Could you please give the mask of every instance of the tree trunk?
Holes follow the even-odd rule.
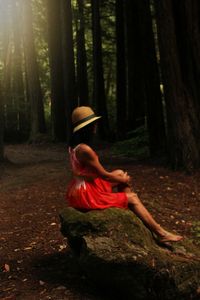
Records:
[[[145,87],[145,83],[143,71],[142,43],[141,38],[141,21],[138,10],[138,5],[137,1],[130,0],[126,0],[125,4],[126,22],[126,45],[127,67],[127,124],[128,130],[132,130],[142,125],[144,125],[145,121],[145,104],[146,98]]]
[[[62,39],[62,43],[63,65],[64,86],[65,104],[66,127],[66,138],[68,143],[70,137],[72,128],[71,127],[71,115],[72,111],[78,104],[76,86],[74,57],[73,42],[72,19],[71,0],[62,0],[61,5],[61,9]]]
[[[89,105],[88,83],[87,72],[87,61],[85,45],[85,35],[84,14],[84,4],[82,0],[78,0],[79,19],[77,23],[77,52],[77,80],[78,88],[79,104],[82,105]]]
[[[140,18],[141,31],[142,51],[143,57],[142,64],[143,72],[145,80],[146,100],[146,108],[147,122],[149,137],[149,144],[150,152],[151,156],[156,156],[165,153],[166,137],[165,133],[164,116],[163,110],[162,99],[160,88],[160,79],[159,75],[158,64],[156,56],[156,52],[154,36],[152,24],[152,19],[149,0],[137,0]]]
[[[61,0],[47,0],[46,3],[47,8],[48,30],[49,55],[50,62],[51,84],[51,103],[52,125],[52,135],[54,140],[62,141],[66,141],[66,108],[64,87],[63,64],[63,56],[61,28]]]
[[[200,150],[200,141],[199,137],[200,123],[200,87],[199,83],[200,77],[200,26],[199,22],[200,10],[200,5],[198,0],[191,0],[193,1],[184,0],[182,1],[173,1],[173,10],[175,18],[176,32],[177,42],[179,54],[181,71],[182,73],[183,82],[191,96],[191,100],[193,100],[193,105],[189,105],[190,109],[189,111],[193,126],[194,133],[196,137],[198,144]]]
[[[0,11],[1,15],[1,23],[2,39],[2,43],[3,65],[3,76],[2,85],[4,97],[6,94],[5,113],[5,122],[4,124],[6,133],[10,132],[13,126],[12,113],[13,108],[12,101],[12,93],[11,82],[12,66],[11,62],[12,52],[11,34],[10,21],[10,11],[9,6],[7,1],[2,7]]]
[[[125,48],[125,36],[124,29],[125,31],[124,16],[124,1],[122,0],[116,0],[116,40],[117,64],[117,68],[116,72],[117,78],[116,86],[117,92],[116,100],[117,114],[117,135],[118,139],[124,139],[126,136],[126,126],[127,116],[126,111],[127,113],[126,104],[126,71]]]
[[[93,89],[94,97],[94,101],[96,105],[97,109],[97,113],[102,116],[102,119],[99,124],[99,131],[101,138],[107,138],[109,135],[109,126],[107,109],[106,102],[104,82],[103,66],[102,55],[102,49],[101,30],[100,19],[99,4],[99,0],[91,0],[92,8],[92,26],[93,48],[93,57],[94,79],[94,91]]]
[[[11,79],[11,56],[12,48],[10,40],[8,38],[7,42],[9,43],[5,43],[5,55],[4,60],[3,79],[3,91],[5,96],[6,94],[5,113],[5,131],[9,133],[12,129],[13,128],[12,123],[13,125],[12,114],[13,106],[12,102],[12,98]]]
[[[2,89],[2,81],[4,80],[0,80],[0,161],[3,161],[4,157],[4,118],[3,107],[4,103],[3,98],[4,91]],[[4,13],[1,9],[0,12],[0,35],[2,36],[1,43],[2,41],[2,45],[3,49],[5,46],[4,41],[5,43],[5,37],[3,35],[4,30],[2,20],[4,20],[3,17],[2,13]],[[5,14],[4,15],[5,17]]]
[[[28,119],[26,115],[26,105],[25,101],[24,90],[22,64],[22,46],[20,20],[19,12],[19,8],[16,4],[16,0],[11,2],[12,8],[12,24],[14,43],[13,65],[13,91],[15,104],[15,108],[17,113],[17,129],[22,135],[25,129],[25,128],[29,127],[27,123],[28,123]]]
[[[35,47],[34,42],[34,38],[32,24],[32,14],[31,3],[26,0],[22,0],[23,18],[23,42],[24,48],[26,69],[27,73],[28,89],[28,93],[30,98],[31,120],[31,126],[30,141],[33,142],[37,141],[37,136],[45,132],[45,124],[43,102],[43,98],[41,88],[37,61]]]
[[[191,171],[200,165],[200,152],[198,148],[198,144],[193,129],[193,123],[189,115],[193,113],[193,100],[182,80],[182,75],[179,61],[180,58],[178,54],[177,43],[175,32],[175,27],[172,10],[172,0],[164,0],[162,1],[155,1],[157,12],[157,16],[159,40],[161,63],[161,70],[164,86],[167,116],[168,142],[168,150],[170,161],[174,168],[183,167],[189,171]]]
[[[4,159],[4,122],[3,105],[3,96],[1,82],[0,84],[0,161],[1,163]]]

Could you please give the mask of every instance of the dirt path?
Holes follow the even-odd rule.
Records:
[[[0,299],[13,300],[26,300],[53,299],[57,300],[72,299],[85,299],[90,300],[106,299],[104,295],[87,281],[74,261],[66,242],[59,230],[59,213],[65,206],[64,196],[67,182],[70,177],[65,145],[38,146],[22,145],[8,146],[6,150],[7,157],[12,162],[0,169],[0,266],[7,264],[10,268],[9,272],[0,272]],[[199,172],[192,176],[188,176],[180,172],[173,172],[165,168],[145,163],[123,163],[115,159],[110,167],[127,169],[133,177],[133,184],[137,193],[159,222],[165,227],[187,236],[187,238],[195,238],[195,233],[192,232],[192,225],[199,221],[200,209],[200,179]],[[102,151],[105,161],[109,162],[109,152]]]

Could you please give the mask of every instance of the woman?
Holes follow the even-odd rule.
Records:
[[[116,207],[125,209],[129,209],[135,213],[143,222],[150,231],[155,234],[161,243],[170,242],[175,242],[181,240],[182,236],[170,233],[163,229],[154,219],[141,202],[136,193],[133,192],[130,187],[130,176],[125,172],[121,170],[115,170],[111,172],[107,171],[101,164],[96,153],[91,147],[91,142],[96,130],[97,120],[102,117],[96,115],[90,107],[82,106],[74,109],[72,115],[73,133],[69,149],[70,160],[73,174],[73,178],[70,183],[67,190],[66,197],[68,205],[80,210],[85,211],[96,209],[103,209],[111,207]],[[113,192],[113,187],[117,187],[117,192]]]

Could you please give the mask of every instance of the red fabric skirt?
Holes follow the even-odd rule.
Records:
[[[71,181],[67,189],[66,198],[68,205],[77,209],[84,210],[101,209],[110,208],[108,207],[128,208],[128,201],[127,196],[125,192],[113,192],[111,183],[98,177],[92,181],[87,181],[82,179],[76,178]]]

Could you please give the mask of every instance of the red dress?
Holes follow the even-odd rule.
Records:
[[[76,151],[79,145],[73,149],[69,148],[70,161],[73,175],[73,178],[70,182],[67,189],[66,198],[69,206],[82,210],[103,209],[111,207],[126,208],[128,207],[128,202],[126,193],[122,192],[113,192],[111,183],[99,177],[98,176],[93,169],[85,166],[80,162],[78,160],[76,156]],[[88,177],[88,180],[85,178]]]

